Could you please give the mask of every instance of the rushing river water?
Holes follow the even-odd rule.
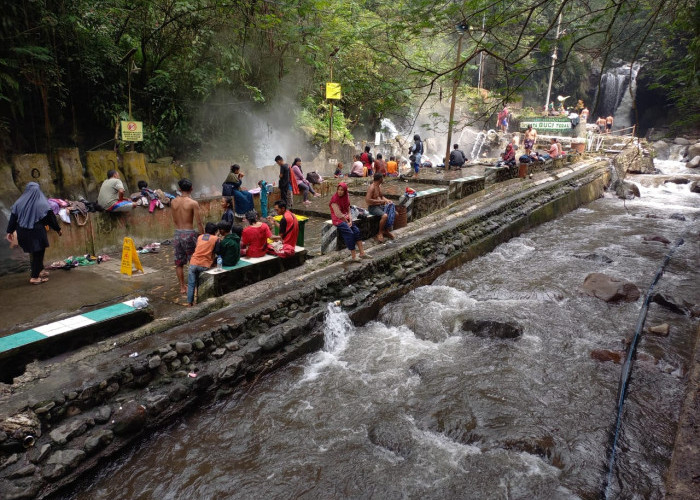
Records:
[[[612,305],[580,293],[581,284],[588,273],[601,272],[633,281],[644,294],[668,248],[659,243],[645,243],[642,236],[660,234],[673,241],[684,234],[687,240],[672,259],[658,287],[663,292],[697,303],[698,219],[698,195],[690,193],[687,185],[668,184],[657,188],[642,188],[642,198],[625,204],[610,195],[502,245],[385,307],[375,322],[355,328],[345,315],[331,308],[325,325],[326,347],[262,379],[250,390],[197,412],[156,433],[72,494],[81,499],[152,498],[380,498],[598,498],[606,471],[609,436],[614,420],[620,365],[591,360],[592,349],[622,349],[622,339],[631,335],[642,302]],[[625,498],[661,498],[685,385],[693,334],[691,319],[653,305],[646,325],[669,322],[672,334],[668,338],[644,336],[633,372],[613,488]],[[462,328],[466,319],[507,321],[522,327],[523,335],[515,339],[484,338]],[[675,212],[684,213],[686,221],[668,218]]]

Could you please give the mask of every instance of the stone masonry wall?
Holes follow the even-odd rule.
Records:
[[[427,227],[407,235],[394,250],[388,249],[366,264],[353,269],[334,268],[299,288],[293,287],[272,297],[252,297],[216,312],[225,321],[200,333],[183,327],[172,341],[132,358],[115,357],[110,371],[81,382],[66,385],[62,391],[40,401],[29,401],[21,412],[0,420],[0,490],[5,498],[43,498],[65,487],[148,431],[162,425],[184,410],[253,383],[266,373],[303,354],[321,347],[323,340],[320,326],[329,302],[338,300],[358,325],[374,318],[381,307],[414,288],[431,282],[442,273],[484,253],[512,237],[601,196],[609,175],[603,162],[575,174],[568,175],[551,185],[533,188],[464,217],[454,218],[436,227]]]

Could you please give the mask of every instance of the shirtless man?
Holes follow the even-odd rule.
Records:
[[[536,141],[537,137],[537,133],[535,129],[533,129],[530,123],[524,133],[524,142],[525,154],[530,155],[532,148]]]
[[[171,205],[171,209],[175,230],[173,243],[176,272],[180,287],[180,294],[187,294],[187,287],[184,280],[184,265],[188,262],[194,251],[197,241],[198,233],[194,228],[194,221],[196,217],[199,233],[204,233],[204,229],[200,212],[198,202],[192,199],[192,184],[189,179],[183,178],[178,183],[182,195],[172,200]]]
[[[384,241],[384,235],[390,239],[394,240],[394,236],[390,231],[391,228],[385,228],[387,222],[388,216],[385,212],[384,207],[388,204],[392,204],[391,200],[387,199],[382,195],[380,187],[383,181],[384,177],[381,173],[376,173],[373,178],[373,182],[368,189],[365,200],[367,204],[369,213],[380,218],[379,231],[377,235],[377,239],[380,243]]]
[[[612,115],[609,115],[605,120],[605,133],[609,135],[612,131],[612,130],[614,119]]]

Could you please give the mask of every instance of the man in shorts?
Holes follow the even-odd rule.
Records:
[[[391,201],[383,196],[380,187],[384,178],[383,174],[377,173],[373,176],[373,181],[368,190],[366,196],[366,201],[369,213],[380,218],[379,230],[377,235],[377,239],[380,243],[384,241],[384,235],[390,239],[394,239],[394,235],[390,232],[391,226],[387,227],[388,215],[385,210],[388,204],[394,205]]]
[[[183,178],[178,183],[182,195],[172,200],[171,205],[171,209],[175,230],[173,242],[175,266],[181,294],[187,294],[187,288],[184,278],[184,266],[189,260],[195,250],[198,236],[198,232],[194,228],[194,222],[196,218],[199,233],[204,233],[204,229],[198,202],[191,198],[192,192],[192,184],[189,179]]]
[[[529,124],[524,134],[524,142],[525,154],[530,155],[532,148],[536,141],[537,137],[537,132],[533,129],[531,124]]]

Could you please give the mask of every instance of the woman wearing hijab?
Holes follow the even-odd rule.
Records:
[[[337,191],[330,200],[330,209],[332,222],[340,233],[347,247],[351,252],[351,256],[353,261],[357,262],[355,246],[359,249],[360,254],[359,257],[363,259],[371,259],[371,257],[365,254],[359,228],[352,223],[352,218],[350,212],[350,201],[346,183],[341,182],[338,185]]]
[[[61,229],[48,201],[37,183],[31,181],[26,187],[24,192],[11,208],[11,213],[7,228],[6,240],[12,244],[14,243],[13,233],[17,231],[18,244],[25,252],[30,254],[31,275],[30,284],[39,284],[48,281],[48,272],[44,271],[43,261],[45,250],[49,245],[47,233],[45,226],[49,226],[61,235]]]

